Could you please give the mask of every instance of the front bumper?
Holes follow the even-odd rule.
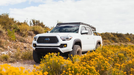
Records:
[[[52,52],[56,53],[60,52],[61,54],[61,51],[57,48],[36,48],[35,51],[41,53],[52,53]]]
[[[37,41],[33,41],[32,44],[33,49],[37,51],[38,52],[47,52],[45,53],[52,52],[59,52],[64,53],[72,51],[72,48],[73,44],[72,46],[73,42],[72,40],[66,41],[62,41],[59,36],[56,36],[58,40],[58,42],[56,43],[38,43]],[[35,43],[35,47],[34,45]],[[64,46],[65,45],[67,46]]]
[[[35,42],[33,42],[33,46],[32,44],[33,49],[37,51],[37,52],[50,53],[48,52],[52,53],[50,52],[55,52],[58,53],[56,52],[64,53],[72,51],[72,43],[70,42],[65,42],[67,43],[63,42],[60,44],[39,44]]]

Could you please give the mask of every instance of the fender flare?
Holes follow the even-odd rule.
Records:
[[[101,41],[99,40],[97,40],[96,44],[100,43],[101,45]]]
[[[76,42],[80,43],[80,47],[82,48],[82,43],[80,39],[75,39],[73,42],[73,44],[72,48],[73,50],[73,46],[76,44],[74,43],[78,43]]]

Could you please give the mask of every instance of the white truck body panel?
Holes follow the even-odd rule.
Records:
[[[74,45],[77,39],[81,44],[82,52],[93,50],[97,49],[96,48],[96,46],[98,42],[102,45],[102,40],[101,36],[97,36],[93,34],[93,31],[91,31],[91,35],[87,35],[87,34],[85,35],[81,34],[82,28],[83,26],[87,27],[85,25],[81,25],[80,24],[78,33],[47,33],[39,34],[35,36],[36,38],[36,40],[33,40],[32,44],[33,42],[33,45],[32,46],[35,51],[37,48],[42,48],[40,49],[45,48],[49,49],[47,48],[51,49],[58,48],[56,49],[60,50],[61,53],[64,53],[72,51]],[[53,36],[57,37],[58,41],[57,43],[38,43],[37,41],[40,36],[46,37],[50,36],[49,37]],[[73,37],[70,39],[72,40],[64,41],[60,38],[63,36],[69,36]],[[64,48],[59,47],[62,45],[60,44],[65,44],[68,46]],[[35,44],[36,46],[36,47],[34,46]],[[49,39],[48,37],[47,39]]]

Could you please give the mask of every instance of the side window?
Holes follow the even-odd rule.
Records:
[[[91,28],[87,27],[86,27],[88,31],[88,35],[92,35],[92,31]]]

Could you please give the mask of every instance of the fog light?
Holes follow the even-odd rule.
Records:
[[[64,45],[64,47],[67,47],[67,45]]]
[[[61,43],[60,48],[64,48],[67,47],[67,44],[62,44]]]
[[[33,44],[33,47],[36,47],[36,44]]]

